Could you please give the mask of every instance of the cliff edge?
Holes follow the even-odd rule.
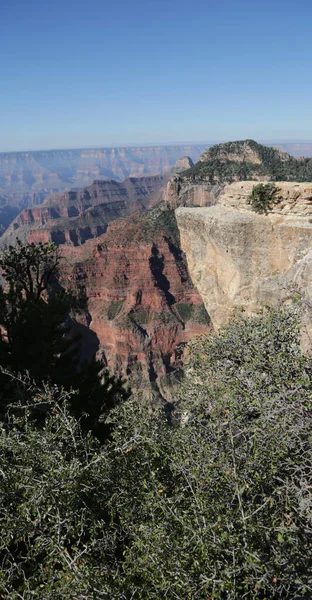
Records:
[[[295,285],[308,299],[312,299],[312,183],[303,183],[281,182],[277,183],[277,201],[270,213],[266,215],[254,213],[248,202],[248,198],[257,181],[243,181],[226,185],[212,205],[204,207],[180,207],[175,212],[180,233],[181,247],[186,256],[190,276],[202,297],[213,324],[217,329],[228,321],[237,310],[243,309],[250,314],[256,312],[264,305],[273,305],[289,296],[289,288]]]

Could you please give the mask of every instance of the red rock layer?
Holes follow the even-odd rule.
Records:
[[[112,180],[94,181],[92,185],[79,191],[69,191],[51,195],[43,205],[24,210],[19,214],[4,234],[2,243],[14,243],[17,237],[23,241],[52,241],[58,244],[71,244],[78,245],[87,239],[98,236],[105,231],[108,223],[139,210],[143,211],[155,205],[162,197],[163,189],[167,182],[170,175],[158,175],[149,177],[135,178],[128,178],[122,183]]]
[[[179,248],[178,232],[173,212],[157,207],[144,214],[136,214],[110,224],[106,233],[95,240],[88,240],[84,245],[76,247],[63,246],[64,266],[63,274],[64,284],[76,287],[83,284],[89,299],[90,328],[97,336],[99,343],[99,353],[105,356],[108,364],[115,372],[127,378],[135,389],[145,394],[149,389],[168,397],[168,384],[173,372],[182,365],[177,347],[195,336],[210,330],[209,318],[204,308],[201,297],[194,288],[188,275],[185,257]]]

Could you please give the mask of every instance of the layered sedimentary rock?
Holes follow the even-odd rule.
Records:
[[[23,241],[52,241],[58,244],[67,243],[77,245],[92,237],[96,237],[105,231],[109,222],[137,211],[144,211],[160,201],[162,194],[162,188],[166,183],[169,176],[158,175],[149,177],[135,178],[128,178],[122,183],[112,180],[94,181],[92,185],[79,191],[70,191],[51,195],[42,205],[22,211],[7,230],[1,244],[13,243],[17,237]]]
[[[248,197],[257,182],[245,181],[227,185],[214,203],[204,208],[181,207],[175,210],[181,238],[181,246],[186,255],[189,271],[193,282],[201,294],[214,326],[219,329],[238,309],[243,309],[252,314],[265,305],[273,305],[291,295],[290,287],[297,286],[309,300],[312,296],[311,276],[312,271],[312,184],[281,182],[275,183],[278,189],[276,203],[268,214],[255,214],[248,203]]]
[[[153,206],[163,199],[167,182],[174,174],[182,171],[193,164],[189,157],[182,157],[169,171],[162,175],[139,177],[128,177],[122,183],[114,180],[95,180],[92,185],[77,191],[73,190],[50,194],[42,205],[23,210],[8,228],[1,242],[2,246],[12,243],[18,238],[22,241],[36,242],[41,241],[45,242],[52,241],[58,244],[71,244],[78,245],[105,232],[108,223],[123,216],[129,215],[136,211],[145,211]]]
[[[183,157],[167,174],[137,178],[130,177],[121,183],[114,180],[97,180],[90,186],[81,190],[53,194],[40,206],[25,210],[15,219],[2,238],[2,247],[15,243],[16,238],[29,242],[54,242],[59,246],[62,257],[61,283],[76,290],[83,285],[88,301],[88,313],[79,318],[80,329],[83,334],[83,359],[96,352],[114,372],[128,379],[133,389],[156,398],[169,398],[172,380],[183,364],[183,351],[176,348],[196,335],[211,330],[210,320],[203,303],[188,274],[185,258],[180,249],[178,231],[173,211],[161,202],[169,178],[174,174],[192,166],[190,157]]]
[[[89,186],[95,179],[113,178],[121,181],[127,177],[136,177],[167,172],[181,156],[188,155],[196,161],[206,146],[200,145],[177,145],[175,146],[163,146],[111,148],[67,150],[57,150],[30,152],[0,153],[0,196],[7,197],[8,203],[23,208],[36,204],[36,194],[46,196],[51,191]]]
[[[63,263],[62,280],[66,287],[84,286],[88,299],[88,327],[96,334],[98,342],[98,356],[102,356],[113,371],[127,378],[135,392],[146,397],[161,397],[170,398],[170,380],[182,366],[181,351],[178,347],[197,335],[211,330],[210,320],[201,298],[190,279],[184,254],[180,250],[178,230],[173,212],[160,205],[146,213],[136,214],[109,224],[105,234],[78,247],[62,246]]]
[[[12,206],[0,206],[0,237],[17,215],[18,214],[18,210],[16,207]]]

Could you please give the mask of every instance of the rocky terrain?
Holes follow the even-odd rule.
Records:
[[[166,173],[182,155],[189,155],[195,162],[206,146],[200,145],[178,145],[176,146],[160,146],[88,149],[6,153],[0,153],[0,202],[24,208],[40,203],[53,191],[76,188],[88,187],[94,180],[103,179],[114,179],[121,181],[128,177],[138,177]]]
[[[10,224],[18,214],[19,210],[15,207],[6,205],[8,206],[0,206],[0,237],[8,227]]]
[[[12,223],[3,236],[1,242],[2,247],[14,243],[17,237],[22,241],[52,241],[58,244],[71,244],[78,245],[105,232],[108,223],[121,217],[131,214],[136,211],[143,211],[150,208],[162,200],[165,192],[167,182],[174,174],[191,167],[193,163],[190,157],[181,157],[169,171],[162,175],[139,177],[129,177],[122,182],[118,182],[114,180],[95,180],[92,185],[77,191],[70,191],[51,194],[42,205],[23,210]]]
[[[85,338],[85,354],[96,351],[114,372],[127,378],[134,391],[147,398],[170,398],[171,386],[182,365],[181,356],[182,349],[178,347],[194,337],[211,329],[210,320],[201,298],[189,277],[185,256],[180,249],[179,233],[173,211],[167,209],[162,203],[145,213],[137,213],[109,224],[106,233],[79,246],[65,245],[61,247],[63,260],[62,281],[67,287],[75,288],[83,284],[88,300],[88,314],[82,321],[95,335]]]
[[[170,399],[171,385],[183,363],[183,356],[178,348],[195,335],[219,328],[241,309],[253,314],[260,308],[288,298],[294,286],[303,291],[308,300],[311,296],[312,234],[312,183],[308,183],[312,161],[294,159],[284,152],[248,141],[217,145],[204,152],[198,164],[194,166],[184,157],[175,168],[181,173],[139,178],[128,178],[123,182],[97,180],[83,190],[54,194],[41,206],[21,213],[1,239],[7,243],[17,237],[30,241],[56,241],[65,260],[62,272],[62,283],[75,289],[83,285],[89,300],[88,312],[80,321],[81,327],[90,334],[84,337],[84,357],[96,351],[115,372],[128,378],[133,388],[148,397]],[[267,214],[256,214],[249,203],[249,195],[259,182],[275,181],[277,192],[272,210]],[[290,182],[296,174],[307,182]],[[277,177],[286,173],[288,180],[279,182]]]
[[[181,247],[186,255],[190,274],[194,284],[200,292],[215,329],[219,328],[238,310],[243,309],[249,312],[256,312],[261,306],[275,303],[288,295],[290,286],[298,286],[309,297],[311,292],[310,281],[312,234],[312,182],[312,161],[308,159],[298,160],[279,150],[262,146],[251,140],[232,142],[208,148],[195,166],[171,179],[167,186],[166,200],[175,211],[181,238]],[[274,181],[277,190],[274,204],[268,214],[256,214],[249,203],[249,197],[253,188],[260,182]]]
[[[297,159],[278,149],[264,146],[252,140],[246,140],[239,142],[231,142],[210,147],[202,154],[197,164],[174,177],[168,184],[166,199],[172,207],[185,206],[205,206],[213,203],[222,191],[225,184],[237,181],[253,180],[264,181],[296,181],[301,182],[312,181],[312,159],[308,158],[302,159]]]
[[[175,210],[181,238],[181,246],[187,257],[188,268],[193,282],[201,294],[213,324],[216,329],[223,325],[238,311],[242,309],[248,313],[256,313],[262,306],[273,305],[295,294],[294,289],[303,294],[309,302],[312,297],[311,277],[312,273],[312,184],[281,182],[276,184],[278,191],[277,202],[268,214],[255,214],[248,203],[248,198],[256,183],[250,181],[228,184],[214,203],[204,208],[181,207]]]
[[[170,171],[163,175],[127,179],[123,182],[97,180],[82,190],[53,194],[40,206],[22,211],[2,237],[2,247],[15,242],[17,237],[27,242],[54,241],[59,247],[63,258],[62,283],[76,290],[83,285],[89,301],[88,312],[74,327],[84,333],[83,358],[96,352],[113,371],[128,379],[133,389],[150,398],[169,398],[172,384],[183,362],[181,351],[176,348],[196,335],[211,330],[210,321],[202,300],[189,277],[184,254],[180,250],[179,234],[173,211],[161,202],[169,178],[175,173],[191,167],[193,163],[189,157],[182,157]]]

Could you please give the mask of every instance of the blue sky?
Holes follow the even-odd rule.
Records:
[[[252,138],[260,140],[312,140],[312,41],[311,36],[312,0],[116,0],[3,0],[0,4],[0,151],[186,141],[201,141]]]

